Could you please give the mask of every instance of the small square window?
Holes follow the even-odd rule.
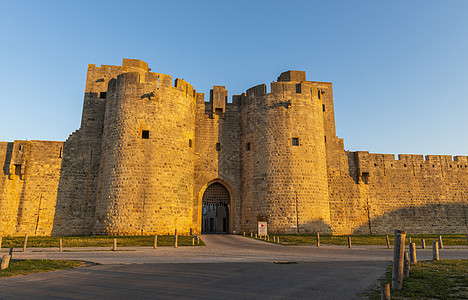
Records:
[[[251,145],[252,144],[248,143],[246,145],[246,151],[250,151],[251,147]]]
[[[149,130],[142,130],[141,138],[144,139],[149,139]]]
[[[299,138],[292,138],[292,145],[295,146],[299,146]]]
[[[323,112],[325,112],[326,111],[325,106],[325,104],[322,105]]]
[[[108,93],[105,92],[100,92],[99,98],[105,99],[106,98],[106,94]]]
[[[216,151],[220,151],[221,150],[221,146],[219,142],[217,143],[216,144]]]
[[[192,148],[193,144],[192,139],[189,139],[189,147]]]
[[[296,84],[296,93],[301,93],[302,92],[301,89],[301,84]]]

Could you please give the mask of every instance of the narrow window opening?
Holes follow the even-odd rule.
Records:
[[[301,93],[301,84],[296,84],[296,93]]]
[[[321,99],[321,92],[322,91],[318,90],[318,99]]]
[[[159,89],[159,81],[160,79],[158,75],[157,80],[157,89]]]
[[[219,142],[217,143],[216,144],[216,151],[220,151],[221,150],[221,146]]]
[[[189,139],[189,147],[192,148],[193,146],[193,144],[192,139]]]
[[[322,107],[323,112],[325,112],[326,111],[325,106],[325,104],[323,104]]]
[[[327,139],[325,135],[324,138],[325,144],[327,141]]]
[[[104,99],[106,98],[107,92],[100,92],[99,98]]]
[[[16,165],[16,164],[14,165],[15,169],[14,172],[15,170],[15,175],[21,176],[21,165]]]
[[[20,144],[19,149],[20,152],[22,150],[22,146]]]
[[[362,180],[364,184],[368,184],[369,182],[369,176],[370,176],[368,172],[363,172],[362,175]]]
[[[62,158],[62,155],[63,147],[60,147],[59,154],[59,158]]]
[[[149,130],[142,130],[141,138],[144,139],[149,139]]]
[[[299,138],[292,138],[292,145],[295,146],[299,146]]]
[[[404,167],[406,167],[406,164],[404,164]]]
[[[246,145],[246,151],[250,151],[251,149],[251,145],[252,144],[248,143]]]

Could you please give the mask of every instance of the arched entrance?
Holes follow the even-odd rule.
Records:
[[[205,189],[202,199],[202,233],[229,233],[229,215],[230,193],[224,185],[218,182],[214,182]]]

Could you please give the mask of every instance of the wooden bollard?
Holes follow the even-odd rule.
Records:
[[[411,265],[409,258],[408,252],[405,252],[404,257],[404,278],[409,278],[410,270],[410,263]]]
[[[390,243],[388,235],[386,235],[386,239],[387,249],[390,249]]]
[[[266,241],[267,240],[267,236],[265,234],[264,236],[264,240]]]
[[[250,235],[251,239],[253,237],[253,233],[251,231]]]
[[[316,234],[316,246],[319,247],[320,247],[320,235],[318,231]]]
[[[0,265],[0,270],[4,270],[8,268],[9,266],[9,264],[11,259],[11,255],[4,255],[2,258],[1,267]]]
[[[421,239],[421,249],[425,249],[425,239]]]
[[[270,241],[269,235],[267,235],[267,240]]]
[[[388,283],[381,283],[381,300],[389,300],[391,299],[390,288],[390,284]]]
[[[405,241],[406,231],[395,230],[394,251],[393,263],[392,280],[392,288],[397,291],[401,291],[403,279],[404,263],[404,259]]]
[[[258,236],[256,232],[255,235],[256,240]]]
[[[197,244],[200,244],[200,239],[198,235],[197,236]]]
[[[348,248],[352,248],[351,239],[352,238],[348,236]]]
[[[433,260],[439,260],[439,246],[437,241],[433,241]]]
[[[439,249],[443,249],[443,244],[442,237],[440,234],[438,237]]]
[[[195,237],[192,237],[192,246],[196,245],[195,244]]]
[[[28,235],[29,234],[25,234],[24,242],[23,247],[23,252],[26,252],[27,247]]]
[[[273,242],[276,242],[276,236],[273,236]]]
[[[113,247],[112,251],[116,251],[117,249],[117,238],[113,238]]]
[[[280,243],[280,237],[278,235],[277,239],[277,243]]]
[[[244,230],[243,235],[245,238],[245,232]]]
[[[178,235],[175,235],[174,240],[174,248],[177,248],[178,246]]]
[[[416,249],[416,245],[415,243],[411,243],[410,246],[410,262],[414,264],[418,263],[417,262]]]
[[[63,252],[63,243],[61,237],[59,240],[59,252]]]
[[[157,249],[157,247],[158,235],[154,235],[153,249]]]

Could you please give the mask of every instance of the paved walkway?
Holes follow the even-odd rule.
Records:
[[[87,299],[91,298],[140,299],[154,298],[161,299],[283,299],[291,298],[300,299],[361,299],[362,293],[370,289],[383,274],[393,255],[393,251],[380,247],[355,247],[351,249],[337,246],[307,247],[290,247],[277,245],[239,236],[203,235],[207,247],[161,247],[156,250],[149,248],[121,248],[122,251],[113,252],[106,248],[91,248],[73,249],[80,251],[59,253],[54,249],[31,249],[25,253],[14,253],[15,258],[81,259],[104,264],[75,269],[0,279],[0,299]],[[468,248],[441,249],[441,258],[468,258]],[[431,259],[431,250],[418,250],[418,259]]]

